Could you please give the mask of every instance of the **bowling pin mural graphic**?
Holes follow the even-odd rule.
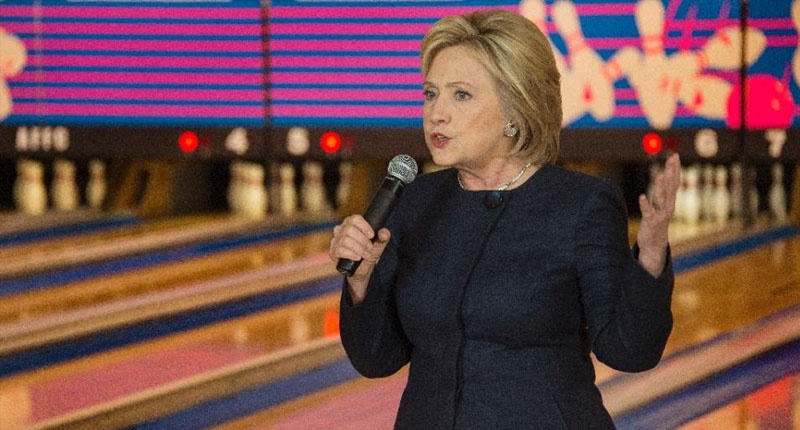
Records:
[[[0,122],[10,115],[13,105],[10,90],[5,80],[16,75],[22,71],[27,61],[27,54],[23,43],[19,38],[0,27]]]
[[[551,42],[562,77],[562,99],[564,107],[564,126],[569,125],[589,115],[598,123],[613,121],[623,103],[630,107],[625,99],[634,98],[641,115],[650,127],[663,130],[675,126],[675,118],[680,115],[715,121],[728,127],[738,128],[741,122],[739,109],[741,86],[737,81],[742,59],[742,44],[746,37],[745,62],[748,68],[757,62],[768,47],[768,39],[762,30],[751,24],[742,29],[738,21],[738,11],[731,11],[733,0],[721,0],[715,9],[706,2],[683,0],[638,0],[633,4],[621,2],[606,8],[618,7],[621,14],[631,14],[639,41],[615,42],[607,37],[594,49],[590,38],[584,37],[580,12],[601,9],[595,5],[567,0],[522,0],[519,4],[519,11],[552,38]],[[776,77],[769,73],[751,73],[746,89],[748,124],[751,128],[789,128],[793,119],[795,107],[788,80]],[[800,29],[800,0],[793,0],[789,13],[796,28]],[[800,83],[800,47],[791,65],[794,78]],[[624,80],[631,90],[614,85]],[[563,41],[562,49],[557,48],[554,37]],[[711,8],[717,16],[708,17]],[[607,11],[600,14],[614,15]]]

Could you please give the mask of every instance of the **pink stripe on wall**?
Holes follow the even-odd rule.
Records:
[[[25,33],[35,33],[35,28],[32,22],[4,22],[0,16],[0,28],[4,29],[6,32],[14,34]]]
[[[112,18],[157,19],[241,19],[257,20],[261,18],[261,9],[254,7],[239,8],[189,7],[151,7],[121,6],[117,7],[97,6],[50,6],[46,5],[42,7],[42,17],[97,19],[97,17]],[[29,17],[33,15],[33,8],[29,6],[3,5],[3,15],[17,17]]]
[[[767,45],[770,47],[800,47],[800,41],[796,35],[790,36],[779,36],[767,35]]]
[[[261,27],[259,23],[251,24],[187,24],[183,23],[177,24],[166,23],[162,24],[148,23],[100,23],[82,22],[78,23],[44,22],[42,26],[42,34],[93,35],[161,35],[180,36],[199,35],[222,36],[261,36]]]
[[[41,60],[41,66],[69,67],[73,66],[90,67],[122,67],[131,69],[142,68],[184,68],[190,71],[194,68],[243,68],[258,69],[264,67],[262,57],[197,57],[167,56],[137,56],[81,55],[42,55]]]
[[[400,18],[432,18],[469,12],[479,9],[491,8],[492,6],[475,7],[463,6],[419,7],[372,7],[356,6],[316,7],[279,6],[270,8],[269,15],[273,18],[328,18],[332,19],[345,18],[385,18],[389,17]],[[518,11],[518,7],[508,5],[499,7],[507,10]]]
[[[626,105],[624,106],[616,106],[614,110],[614,117],[643,117],[643,112],[640,106],[636,105]]]
[[[400,51],[415,52],[419,50],[420,44],[422,37],[418,39],[410,40],[361,40],[357,39],[345,40],[317,40],[313,39],[293,40],[274,39],[269,41],[269,50],[274,51],[331,51],[335,52],[346,51],[374,51],[378,52],[393,51]]]
[[[48,87],[40,88],[23,87],[12,89],[13,98],[28,98],[33,99],[44,97],[51,100],[58,99],[84,100],[88,99],[103,100],[136,100],[167,101],[194,101],[227,102],[231,101],[242,102],[263,102],[266,96],[265,92],[261,90],[241,90],[227,89],[223,90],[209,89],[169,89],[127,88],[98,88]]]
[[[82,52],[104,50],[138,52],[212,52],[216,51],[225,52],[259,52],[264,48],[261,40],[247,41],[214,41],[192,40],[177,41],[141,40],[112,40],[78,39],[50,40],[42,40],[42,48],[46,50],[63,50],[69,52]]]
[[[11,5],[4,4],[2,7],[2,12],[3,16],[12,17],[16,17],[29,18],[34,15],[34,7],[31,5]]]
[[[306,55],[273,55],[270,59],[270,67],[297,67],[318,68],[341,67],[384,68],[419,68],[419,60],[416,55],[410,56],[358,56]]]
[[[422,108],[417,106],[397,106],[353,105],[347,106],[345,105],[332,107],[316,105],[272,105],[270,115],[278,117],[352,117],[358,118],[399,117],[410,117],[421,118]]]
[[[269,29],[270,34],[281,35],[323,34],[338,35],[422,35],[430,28],[431,24],[427,23],[411,23],[394,22],[390,23],[304,23],[300,24],[296,23],[271,23]]]
[[[259,74],[211,73],[161,73],[129,72],[123,71],[111,73],[105,72],[67,71],[60,72],[56,71],[45,71],[38,74],[32,73],[24,73],[14,78],[16,81],[30,83],[48,82],[71,83],[118,84],[151,84],[155,83],[162,84],[205,85],[263,85],[263,76]]]
[[[575,6],[577,13],[581,16],[587,15],[590,16],[599,16],[632,15],[635,10],[635,3],[627,3],[619,2],[617,3],[611,2],[603,4],[576,4]],[[548,7],[548,16],[550,13],[550,7]]]
[[[270,97],[277,100],[312,100],[335,101],[384,101],[391,102],[404,101],[402,102],[415,101],[422,102],[423,98],[422,89],[415,90],[401,89],[377,89],[373,90],[357,89],[296,89],[274,88],[270,90]]]
[[[342,85],[355,84],[396,85],[422,85],[422,78],[419,73],[349,73],[313,72],[309,73],[301,72],[279,72],[271,74],[269,81],[273,84],[338,84]]]
[[[265,114],[264,106],[236,106],[164,105],[150,104],[146,105],[88,104],[51,104],[35,105],[20,104],[14,106],[14,113],[21,115],[55,115],[103,117],[118,116],[145,117],[227,117],[250,118],[263,118]]]

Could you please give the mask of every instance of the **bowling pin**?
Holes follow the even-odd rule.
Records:
[[[303,164],[303,182],[301,188],[302,205],[304,210],[311,214],[318,215],[327,214],[330,210],[330,206],[327,201],[327,197],[325,187],[323,181],[323,170],[322,165],[318,162],[312,161],[308,161]]]
[[[59,211],[70,211],[77,208],[79,201],[79,195],[75,179],[75,165],[70,161],[62,159],[56,159],[53,163],[53,177],[51,185],[51,195],[54,208]]]
[[[728,172],[724,165],[718,165],[714,171],[714,186],[711,198],[713,202],[713,212],[712,217],[714,222],[718,224],[723,224],[729,221],[731,209],[731,196],[730,191],[728,188]]]
[[[714,218],[714,202],[713,198],[714,188],[714,167],[710,165],[705,165],[701,170],[701,182],[700,186],[701,204],[701,219],[709,221]]]
[[[241,212],[241,208],[240,201],[242,200],[241,195],[241,191],[243,179],[242,176],[243,162],[234,160],[229,164],[229,181],[226,196],[226,200],[228,204],[229,211],[234,214],[237,214]]]
[[[743,188],[743,184],[742,167],[740,163],[736,163],[730,167],[730,183],[731,205],[731,217],[736,218],[740,218],[744,215],[743,204],[744,199]]]
[[[603,72],[605,64],[599,55],[589,46],[584,37],[577,12],[572,2],[567,0],[560,0],[553,4],[552,13],[553,21],[558,31],[567,44],[569,59],[569,69],[562,74],[562,95],[565,124],[574,120],[588,112],[599,121],[607,121],[613,114],[615,101],[613,84]]]
[[[664,7],[661,0],[640,0],[636,5],[634,12],[635,23],[642,43],[642,55],[640,56],[624,48],[613,57],[615,66],[619,68],[619,73],[626,75],[631,85],[636,91],[637,99],[642,110],[652,127],[659,129],[665,129],[671,126],[676,111],[678,99],[676,89],[672,84],[671,67],[668,59],[663,50],[664,18]]]
[[[101,208],[106,194],[107,186],[105,174],[105,165],[100,159],[92,159],[89,163],[89,177],[86,188],[86,199],[89,207],[96,210]]]
[[[719,77],[708,75],[701,75],[703,76],[686,77],[679,90],[678,97],[681,103],[696,115],[711,119],[724,120],[728,117],[728,100],[731,94],[733,87],[729,82]]]
[[[40,215],[46,212],[48,202],[47,191],[44,182],[44,168],[40,162],[32,160],[21,159],[17,163],[17,177],[15,181],[13,193],[18,210],[24,214],[31,215]]]
[[[741,66],[742,31],[738,25],[723,28],[714,33],[704,44],[699,54],[703,59],[705,67],[722,70],[738,70]],[[747,40],[747,57],[745,61],[747,65],[751,65],[761,56],[767,45],[767,38],[759,28],[746,27],[745,33]]]
[[[771,171],[772,175],[772,181],[768,196],[770,212],[775,220],[781,222],[785,222],[788,216],[787,211],[787,198],[783,180],[784,178],[783,166],[776,162],[772,167]]]
[[[279,168],[279,185],[279,212],[283,215],[290,216],[294,215],[297,211],[298,198],[294,180],[295,173],[294,168],[291,163],[282,163]]]
[[[549,37],[549,33],[546,20],[546,7],[543,0],[521,0],[519,7],[519,14],[528,19],[536,25],[544,35]],[[561,73],[566,69],[566,63],[563,57],[557,48],[553,45],[551,40],[550,46],[553,52],[558,71]]]
[[[265,171],[262,165],[255,163],[244,163],[239,167],[241,176],[239,181],[237,202],[240,213],[249,218],[255,220],[261,220],[266,217],[268,201],[266,189],[264,185]]]
[[[353,177],[353,166],[351,161],[342,161],[339,166],[339,182],[336,189],[336,200],[337,208],[341,208],[345,207],[350,197]]]
[[[682,205],[685,222],[690,225],[696,225],[700,222],[702,207],[702,203],[700,191],[700,170],[698,166],[692,166],[687,168],[686,173],[686,188],[683,193],[683,201]]]

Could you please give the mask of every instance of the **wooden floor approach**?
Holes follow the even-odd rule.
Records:
[[[278,226],[253,223],[229,216],[148,221],[0,246],[0,394],[0,430],[59,428],[120,428],[185,409],[205,400],[227,396],[343,359],[336,332],[339,281],[326,255],[330,231],[324,223],[282,223],[283,230],[302,225],[317,226],[290,234],[262,234],[263,239],[247,240],[247,232],[277,230]],[[687,383],[687,378],[713,374],[720,366],[746,360],[734,351],[766,349],[792,339],[796,330],[774,316],[791,313],[800,303],[800,237],[796,234],[716,257],[678,272],[673,303],[675,324],[663,365],[634,379],[597,364],[598,380],[611,412],[623,414],[644,384],[658,384],[665,389]],[[356,378],[291,398],[263,411],[246,414],[216,428],[343,429],[390,428],[406,375],[402,372],[390,378],[374,381]],[[790,416],[800,417],[800,384],[792,377],[761,388],[784,393],[770,403],[762,392],[722,406],[682,427],[687,428],[754,429],[764,423],[763,410],[782,406]],[[746,230],[740,226],[673,227],[675,259],[712,249],[776,227],[766,222]],[[75,357],[66,352],[92,342],[97,345]],[[663,372],[683,366],[684,380]],[[29,367],[10,365],[2,370],[5,362],[30,361]],[[770,336],[753,334],[770,324]],[[751,348],[741,348],[741,336],[747,335]],[[800,428],[800,420],[793,418],[788,428]],[[187,321],[167,330],[181,318]],[[79,266],[87,272],[69,272]],[[92,340],[105,333],[104,341]]]

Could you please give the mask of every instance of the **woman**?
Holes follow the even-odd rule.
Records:
[[[391,375],[410,362],[409,376],[396,419],[396,429],[502,428],[517,429],[606,429],[614,427],[596,386],[590,351],[609,366],[624,371],[642,371],[657,365],[672,327],[670,305],[673,277],[666,236],[679,180],[679,159],[673,154],[656,182],[653,202],[641,196],[642,223],[633,252],[628,248],[627,215],[618,189],[608,181],[552,166],[558,151],[561,118],[559,77],[548,40],[535,26],[517,14],[501,11],[486,11],[442,19],[431,28],[421,45],[424,98],[423,118],[426,144],[435,163],[452,168],[420,176],[407,186],[385,228],[374,233],[362,216],[354,214],[335,227],[330,249],[331,259],[364,260],[354,275],[346,279],[341,302],[341,333],[343,344],[354,367],[368,378]]]

